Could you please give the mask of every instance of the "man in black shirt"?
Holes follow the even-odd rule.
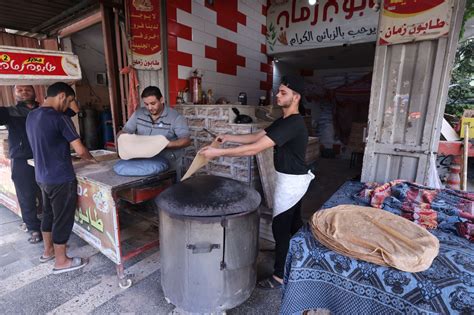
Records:
[[[308,139],[308,133],[303,119],[298,110],[301,98],[302,89],[293,77],[283,78],[277,94],[277,104],[283,109],[283,116],[275,121],[266,129],[256,133],[245,135],[219,135],[216,139],[222,143],[228,142],[241,143],[241,146],[229,148],[213,148],[209,146],[202,148],[198,153],[209,159],[221,156],[230,156],[234,157],[254,155],[266,149],[274,147],[274,161],[276,172],[276,183],[275,187],[272,229],[276,244],[275,253],[275,263],[273,276],[260,282],[259,287],[267,289],[280,288],[283,280],[284,265],[291,236],[302,226],[301,215],[301,200],[314,176],[308,169],[305,163],[305,155]]]
[[[31,243],[39,243],[42,239],[40,229],[40,221],[37,216],[37,198],[39,195],[39,188],[35,180],[34,169],[32,166],[28,165],[27,160],[32,158],[32,152],[28,141],[25,124],[28,113],[40,105],[35,101],[36,97],[34,88],[30,85],[18,85],[14,87],[14,92],[17,103],[15,106],[5,107],[0,107],[0,125],[6,125],[8,130],[9,156],[11,160],[12,177],[24,224],[32,236],[27,240]]]

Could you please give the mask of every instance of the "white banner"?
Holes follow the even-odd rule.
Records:
[[[271,55],[276,53],[316,48],[377,41],[377,28],[379,13],[374,10],[375,0],[319,0],[317,4],[313,6],[309,5],[307,0],[274,0],[267,11],[267,53]]]
[[[383,9],[379,32],[379,45],[386,45],[439,38],[443,36],[447,36],[449,32],[453,5],[453,0],[407,0],[403,1],[397,0],[386,0]]]

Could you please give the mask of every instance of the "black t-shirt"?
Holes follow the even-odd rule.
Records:
[[[276,146],[274,148],[274,159],[275,169],[279,172],[287,174],[293,174],[298,175],[307,173],[308,169],[305,163],[305,157],[308,140],[308,132],[305,125],[303,117],[299,114],[294,114],[284,118],[282,117],[273,122],[269,127],[265,128],[266,135],[275,142]]]

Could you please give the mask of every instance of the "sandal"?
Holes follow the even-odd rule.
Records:
[[[269,290],[278,289],[282,287],[282,284],[277,281],[273,276],[271,276],[259,282],[258,282],[257,286],[262,289],[267,290]]]
[[[26,222],[25,224],[24,222],[20,224],[19,227],[20,230],[26,233],[27,231],[28,233],[28,227],[27,229]]]
[[[55,274],[59,274],[71,271],[77,270],[82,268],[88,264],[88,260],[79,257],[75,257],[73,258],[72,259],[71,264],[69,267],[63,268],[53,268],[52,273]]]
[[[36,231],[33,231],[30,233],[31,237],[27,239],[30,244],[35,244],[40,243],[43,239],[42,234],[40,232]]]
[[[40,263],[45,263],[49,261],[54,259],[55,257],[54,253],[53,255],[46,257],[45,258],[42,254],[39,259]]]

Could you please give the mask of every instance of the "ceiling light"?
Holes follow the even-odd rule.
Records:
[[[308,3],[309,1],[309,5],[315,5],[317,2],[317,0],[309,0]]]

